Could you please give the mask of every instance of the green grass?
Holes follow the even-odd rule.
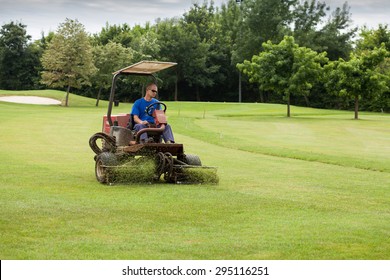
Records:
[[[168,116],[178,142],[183,143],[186,153],[199,155],[204,165],[218,166],[219,185],[121,184],[111,186],[99,185],[94,176],[94,156],[88,145],[89,136],[100,130],[106,106],[94,107],[95,100],[70,95],[70,107],[29,105],[0,102],[0,259],[390,259],[390,115],[360,113],[361,120],[353,121],[353,112],[323,110],[293,107],[291,119],[285,117],[285,106],[268,104],[249,104],[168,102]],[[57,91],[35,91],[22,94],[52,97],[60,100],[65,93]],[[116,112],[128,112],[132,104],[120,104]],[[0,91],[1,95],[22,93]]]

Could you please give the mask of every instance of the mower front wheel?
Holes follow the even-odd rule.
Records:
[[[113,178],[110,178],[108,170],[109,167],[118,165],[118,161],[116,156],[112,153],[108,152],[103,152],[96,156],[95,168],[95,172],[96,178],[100,183],[104,183],[108,184],[113,182]]]
[[[190,154],[186,154],[184,160],[184,162],[188,164],[189,165],[198,166],[202,166],[201,160],[200,160],[199,156]]]

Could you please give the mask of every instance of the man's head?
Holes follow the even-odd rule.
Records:
[[[158,92],[158,88],[156,84],[154,83],[150,83],[146,86],[146,90],[145,97],[152,99],[150,98],[155,98]]]

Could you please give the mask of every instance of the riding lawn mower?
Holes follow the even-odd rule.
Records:
[[[142,129],[137,132],[133,130],[134,122],[132,114],[122,114],[112,115],[113,104],[115,99],[116,82],[120,76],[146,76],[152,78],[157,85],[157,79],[154,74],[162,70],[175,66],[177,63],[152,61],[142,61],[115,72],[113,77],[108,107],[107,115],[103,117],[102,131],[92,135],[88,142],[94,153],[96,179],[102,184],[125,183],[146,183],[157,182],[198,184],[207,183],[218,183],[218,178],[215,167],[202,166],[201,160],[197,155],[185,154],[183,144],[162,142],[162,134],[167,124],[167,119],[165,114],[167,107],[166,103],[158,102],[152,104],[145,109],[146,113],[154,118],[155,126]],[[148,141],[141,141],[142,133],[147,133]]]

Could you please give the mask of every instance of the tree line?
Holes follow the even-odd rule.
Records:
[[[32,43],[25,24],[13,21],[3,25],[0,31],[0,88],[10,90],[55,88],[98,99],[107,99],[113,72],[117,70],[142,60],[156,60],[177,62],[178,66],[159,75],[160,99],[235,102],[273,102],[307,106],[322,108],[355,109],[355,118],[359,109],[390,112],[390,63],[389,59],[390,43],[390,32],[387,25],[379,25],[377,29],[357,28],[352,26],[352,16],[348,4],[332,9],[325,2],[314,0],[231,0],[216,8],[213,2],[194,3],[189,11],[179,17],[156,20],[154,24],[148,23],[131,27],[127,24],[115,25],[106,24],[98,34],[88,34],[79,20],[67,19],[59,25],[57,30]],[[141,95],[145,81],[141,79],[135,80],[123,79],[118,82],[118,98],[122,101],[132,102]]]

